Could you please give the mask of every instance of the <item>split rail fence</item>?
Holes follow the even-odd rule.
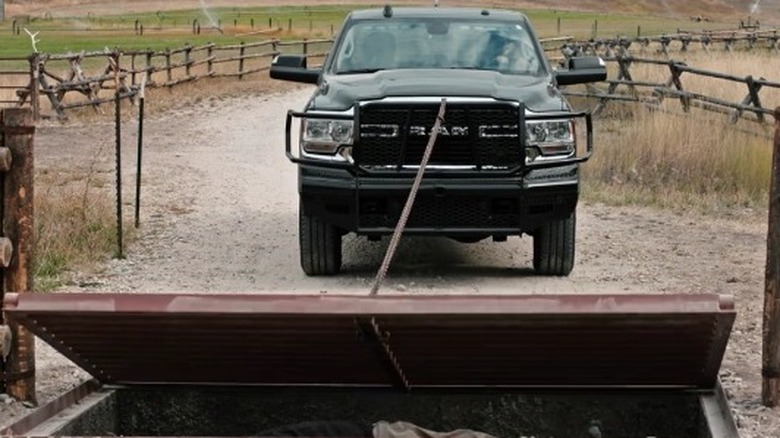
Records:
[[[776,29],[749,32],[741,31],[711,31],[689,32],[681,31],[675,34],[665,35],[628,37],[624,36],[618,36],[611,38],[594,38],[586,40],[576,40],[570,37],[558,38],[562,43],[559,48],[564,56],[573,56],[587,54],[610,57],[620,55],[658,53],[669,56],[677,52],[686,52],[698,49],[706,52],[722,50],[727,52],[764,50],[780,54],[780,30]]]
[[[246,44],[224,45],[208,44],[200,46],[186,45],[180,48],[161,51],[144,50],[138,51],[110,51],[84,52],[73,54],[53,54],[35,53],[25,58],[0,58],[0,65],[9,65],[13,67],[0,70],[0,106],[31,107],[36,119],[46,118],[68,119],[67,111],[75,108],[90,107],[97,109],[103,104],[113,102],[117,93],[124,99],[132,99],[137,95],[143,82],[146,88],[170,88],[182,84],[212,78],[235,78],[239,80],[269,70],[273,58],[280,53],[300,53],[306,55],[311,64],[323,60],[332,41],[328,39],[289,41],[270,40]]]
[[[642,103],[658,109],[667,98],[677,99],[685,112],[689,112],[693,107],[728,115],[731,124],[744,120],[766,123],[767,115],[774,115],[774,107],[764,107],[761,95],[763,90],[771,89],[780,90],[780,83],[750,76],[742,77],[696,68],[677,61],[618,56],[604,59],[617,73],[616,77],[608,79],[601,85],[588,86],[583,92],[570,88],[563,91],[567,96],[585,97],[599,100],[593,112],[599,113],[611,101]],[[738,102],[686,89],[683,78],[696,76],[699,81],[705,80],[714,81],[708,88],[714,90],[733,88],[733,84],[740,84],[744,86],[744,97]],[[635,80],[631,69],[642,68],[649,65],[656,75],[666,73],[666,78],[660,81],[644,80]]]
[[[281,53],[299,53],[308,56],[310,66],[323,61],[333,41],[329,39],[292,41],[270,40],[252,43],[228,45],[210,44],[163,50],[81,52],[74,54],[52,54],[36,53],[26,58],[0,58],[0,67],[13,64],[13,68],[0,68],[0,106],[31,107],[35,119],[48,118],[67,119],[69,110],[86,106],[98,110],[102,104],[113,102],[117,93],[124,99],[134,100],[144,82],[146,88],[171,88],[183,84],[212,78],[233,78],[241,80],[269,70],[272,58]],[[637,57],[627,53],[630,44],[616,40],[609,43],[594,43],[590,48],[573,50],[568,36],[542,40],[548,57],[554,58],[556,53],[571,56],[575,54],[591,54],[617,43],[622,49],[619,53],[603,57],[617,74],[600,86],[591,86],[583,90],[570,87],[563,92],[570,96],[580,96],[598,99],[597,110],[601,110],[609,101],[639,102],[657,107],[669,97],[679,100],[684,111],[697,107],[728,114],[732,123],[746,118],[763,123],[772,110],[762,105],[761,93],[763,89],[780,88],[780,84],[752,76],[740,77],[694,68],[678,61]],[[684,86],[683,73],[686,77],[697,76],[744,84],[746,96],[738,102],[691,91]],[[633,69],[642,64],[667,71],[668,77],[662,81],[635,80]],[[774,31],[770,33],[752,32],[750,38],[763,38],[777,50],[780,38]]]

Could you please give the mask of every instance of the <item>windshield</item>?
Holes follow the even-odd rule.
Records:
[[[544,73],[539,54],[528,30],[522,23],[429,19],[399,19],[376,21],[358,21],[347,29],[338,48],[333,67],[334,72],[338,74],[368,73],[388,69],[417,69],[422,68],[445,69],[469,69],[490,70],[508,74],[539,75]]]

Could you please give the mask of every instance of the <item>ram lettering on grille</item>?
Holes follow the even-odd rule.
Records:
[[[451,105],[448,109],[445,122],[440,129],[437,142],[430,161],[430,165],[453,165],[506,167],[519,165],[525,157],[520,143],[519,108],[509,104]],[[425,105],[391,105],[371,104],[361,108],[358,142],[355,148],[355,159],[358,164],[366,166],[381,166],[416,165],[420,163],[425,147],[432,132],[437,107]]]

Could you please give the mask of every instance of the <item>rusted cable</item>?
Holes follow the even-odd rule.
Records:
[[[409,216],[419,189],[424,172],[433,150],[439,131],[441,124],[444,119],[446,104],[446,98],[442,98],[438,113],[418,171],[404,207],[391,239],[390,243],[369,295],[373,296],[377,294],[384,280]]]

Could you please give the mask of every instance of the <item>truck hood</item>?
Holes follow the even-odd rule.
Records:
[[[326,75],[321,85],[311,101],[308,109],[331,110],[347,110],[357,101],[373,100],[389,97],[490,97],[501,100],[522,101],[528,109],[539,112],[564,110],[569,107],[558,90],[552,86],[550,76],[537,77],[514,75],[507,75],[491,71],[467,70],[415,70],[408,69],[383,71],[368,74]]]

